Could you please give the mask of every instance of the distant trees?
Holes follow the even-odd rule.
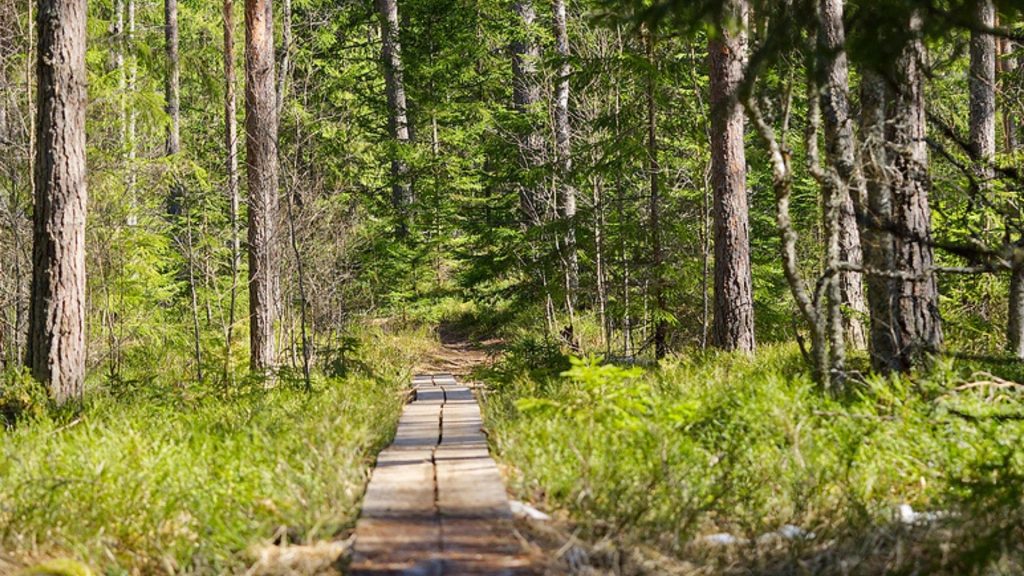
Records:
[[[168,155],[179,154],[181,146],[180,125],[180,66],[179,45],[178,0],[164,0],[165,22],[164,21],[166,67],[165,90],[166,109],[169,119],[167,135],[166,151]]]
[[[540,49],[534,36],[536,14],[532,0],[514,0],[512,7],[517,20],[512,43],[513,101],[515,109],[522,117],[522,123],[517,134],[521,180],[518,186],[522,223],[526,228],[541,224],[545,202],[537,178],[536,170],[543,164],[545,156],[543,138],[533,119],[537,106],[541,101],[541,87],[538,72]]]
[[[85,257],[87,195],[86,184],[86,0],[38,0],[37,119],[33,262],[30,320],[27,362],[35,379],[47,385],[58,404],[82,397],[86,367],[86,280]]]
[[[577,192],[572,180],[573,176],[572,145],[572,128],[570,118],[570,76],[572,72],[570,43],[568,33],[566,0],[554,0],[554,25],[556,53],[559,60],[556,81],[554,118],[556,145],[558,184],[558,200],[559,216],[565,228],[561,242],[562,252],[561,256],[565,279],[566,304],[571,317],[575,308],[576,292],[579,286],[579,263],[576,236]]]
[[[240,212],[240,194],[239,190],[237,108],[234,54],[235,39],[234,0],[224,0],[222,11],[224,43],[223,48],[225,94],[224,101],[225,168],[227,173],[227,190],[229,206],[230,241],[231,251],[230,260],[231,282],[228,309],[228,320],[225,333],[225,372],[230,372],[230,360],[235,330],[238,293],[238,285],[241,263],[241,243],[239,226]]]
[[[391,177],[392,201],[399,223],[398,229],[401,236],[407,235],[409,214],[413,203],[413,192],[407,160],[403,156],[406,145],[412,140],[412,136],[407,107],[400,36],[400,20],[397,0],[374,0],[380,22],[382,47],[381,56],[385,82],[389,132],[393,142],[393,149],[391,153]]]
[[[343,354],[346,324],[359,314],[401,309],[425,295],[467,293],[493,306],[546,317],[545,333],[586,352],[598,338],[607,355],[664,357],[691,346],[751,352],[759,342],[797,340],[822,383],[838,382],[865,347],[877,371],[906,371],[986,323],[999,323],[998,331],[965,343],[975,353],[1005,339],[1011,354],[1024,357],[1024,272],[1016,170],[1021,82],[992,0],[979,1],[953,21],[909,4],[832,0],[776,5],[752,18],[752,2],[480,2],[472,6],[436,0],[378,0],[364,9],[326,0],[282,4],[276,32],[270,0],[245,0],[245,135],[237,124],[234,0],[205,4],[116,0],[109,4],[37,0],[0,6],[0,152],[0,352],[6,365],[27,361],[41,380],[58,382],[64,398],[77,395],[91,333],[90,366],[101,366],[112,381],[127,377],[143,352],[182,359],[189,372],[233,377],[236,337],[249,328],[251,368],[267,375],[280,364],[326,367]],[[85,125],[81,65],[42,52],[82,47],[70,37],[86,11],[92,25],[86,61],[93,96]],[[44,8],[38,75],[24,58],[36,48],[20,29],[28,6]],[[86,265],[77,254],[87,181],[91,197]],[[29,217],[35,216],[35,273],[28,275]],[[36,165],[36,210],[30,210],[29,163]],[[86,175],[81,131],[88,130],[91,171]],[[196,66],[223,65],[223,83]],[[969,60],[943,34],[971,44]],[[991,276],[982,298],[972,273]],[[236,318],[236,307],[249,305],[249,322]],[[94,271],[82,293],[83,265]],[[137,46],[162,46],[154,58]],[[38,106],[38,130],[26,116]],[[938,54],[925,63],[925,43]],[[277,208],[287,198],[288,220]],[[1002,135],[1007,154],[996,153]]]
[[[275,81],[274,32],[271,0],[245,0],[246,41],[245,50],[246,95],[246,133],[248,200],[249,315],[250,321],[250,366],[253,371],[266,374],[273,368],[275,361],[275,345],[274,334],[277,306],[277,272],[276,225],[278,201],[277,115]]]
[[[711,128],[711,179],[714,192],[714,313],[712,341],[715,346],[728,350],[754,351],[755,346],[753,292],[750,258],[750,248],[743,111],[739,104],[737,91],[744,76],[746,57],[748,3],[744,0],[728,0],[723,6],[719,35],[709,41]]]

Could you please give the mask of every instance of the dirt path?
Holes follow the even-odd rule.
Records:
[[[447,325],[441,325],[438,329],[440,345],[419,367],[419,372],[428,374],[437,373],[443,374],[448,373],[464,379],[469,377],[478,368],[492,365],[500,356],[503,341],[496,338],[487,339],[478,341],[470,338],[462,331]]]

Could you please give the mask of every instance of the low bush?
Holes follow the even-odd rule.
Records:
[[[962,573],[1024,559],[1020,544],[1024,459],[1024,388],[966,364],[941,361],[929,372],[906,378],[873,377],[853,383],[846,398],[834,398],[818,391],[804,371],[802,359],[793,346],[765,348],[754,357],[696,353],[649,370],[608,365],[596,358],[573,360],[572,367],[558,376],[543,376],[544,369],[510,366],[486,374],[494,388],[485,408],[495,447],[512,469],[511,487],[521,497],[566,513],[582,534],[592,539],[615,538],[654,545],[666,552],[692,560],[693,546],[704,535],[727,532],[738,542],[753,542],[790,524],[816,536],[813,542],[795,541],[789,552],[794,567],[827,553],[839,556],[827,564],[839,574],[850,558],[885,557],[887,564],[864,563],[852,573],[878,573],[925,567],[932,572]],[[965,527],[941,533],[927,529],[928,538],[898,553],[865,550],[866,542],[877,542],[878,531],[909,523],[899,521],[902,510],[937,511],[932,528]]]

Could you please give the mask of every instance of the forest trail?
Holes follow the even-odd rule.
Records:
[[[481,340],[475,340],[468,337],[464,331],[450,325],[443,324],[438,327],[438,337],[441,345],[434,349],[419,367],[420,372],[426,374],[451,374],[455,376],[464,378],[469,376],[478,368],[490,365],[499,356],[503,340],[496,338],[492,338]]]
[[[479,405],[471,390],[447,374],[414,376],[415,399],[404,409],[393,444],[380,453],[366,493],[360,518],[357,524],[351,573],[357,575],[407,574],[411,575],[474,574],[500,575],[534,573],[527,555],[515,537],[512,513],[500,472],[489,453]]]

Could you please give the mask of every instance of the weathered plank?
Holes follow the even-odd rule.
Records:
[[[489,454],[479,406],[470,389],[459,385],[450,374],[414,377],[415,399],[403,412],[393,444],[379,455],[364,501],[362,513],[356,529],[356,539],[351,573],[365,575],[401,574],[410,575],[529,574],[529,566],[513,535],[512,516],[500,472]]]

